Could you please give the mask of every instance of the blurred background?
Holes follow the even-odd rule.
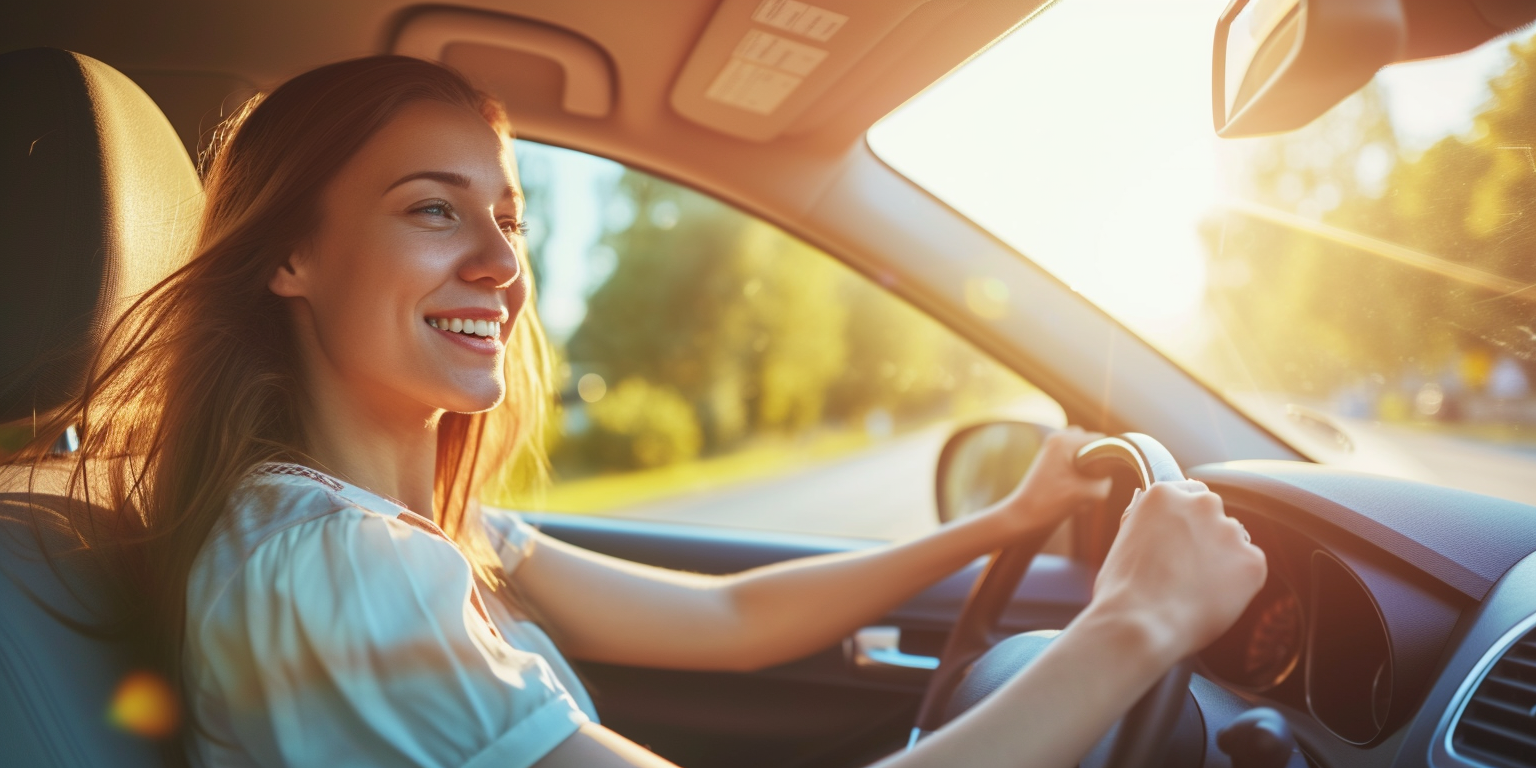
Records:
[[[958,422],[1007,412],[1060,425],[1064,418],[1052,401],[935,322],[836,260],[766,223],[689,189],[584,153],[519,140],[516,151],[528,205],[529,238],[541,316],[559,356],[559,427],[548,437],[555,483],[543,492],[506,488],[490,502],[520,508],[880,538],[909,536],[935,526],[932,477],[939,447]]]
[[[1536,503],[1536,219],[1526,219],[1536,198],[1536,44],[1529,29],[1456,56],[1384,68],[1365,89],[1301,131],[1258,139],[1218,140],[1211,122],[1211,34],[1225,0],[1066,0],[1053,6],[871,130],[870,143],[882,158],[1061,278],[1264,424],[1317,460]]]

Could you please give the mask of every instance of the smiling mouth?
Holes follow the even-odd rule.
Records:
[[[500,339],[502,323],[495,321],[450,318],[430,317],[425,320],[433,328],[472,337],[480,337],[494,339]]]

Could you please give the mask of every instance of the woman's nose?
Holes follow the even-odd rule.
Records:
[[[522,267],[516,248],[496,222],[492,221],[487,227],[482,227],[475,252],[460,267],[460,277],[469,283],[480,283],[499,289],[509,288],[520,276]]]

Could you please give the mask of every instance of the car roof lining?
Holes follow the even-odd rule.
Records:
[[[906,16],[771,141],[755,142],[726,136],[680,116],[671,104],[673,85],[722,3],[717,0],[661,0],[649,3],[613,3],[602,0],[510,0],[426,6],[371,0],[243,0],[215,3],[186,0],[144,0],[130,4],[80,0],[69,14],[45,3],[23,8],[0,35],[2,49],[45,44],[88,53],[134,76],[154,75],[147,87],[185,138],[206,133],[222,111],[210,92],[213,82],[227,83],[231,92],[275,85],[285,78],[327,62],[394,49],[413,18],[446,10],[478,13],[573,33],[607,56],[613,67],[613,110],[603,118],[575,115],[521,95],[549,90],[531,86],[530,77],[557,70],[531,68],[520,80],[508,67],[530,58],[489,53],[497,47],[490,30],[454,45],[447,58],[506,102],[519,134],[668,171],[669,175],[793,223],[841,154],[861,139],[870,125],[1002,35],[1044,4],[1044,0],[913,0],[904,4]],[[884,0],[818,0],[818,4],[858,20],[890,13]],[[710,149],[706,161],[697,157],[701,141]]]

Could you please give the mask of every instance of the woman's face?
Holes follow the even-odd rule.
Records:
[[[305,350],[312,384],[339,390],[333,394],[392,408],[478,412],[497,406],[505,395],[504,357],[512,326],[527,298],[528,284],[519,261],[523,204],[511,147],[480,115],[463,107],[434,102],[407,105],[349,160],[322,193],[319,229],[271,279],[272,290],[299,303],[297,324]]]

